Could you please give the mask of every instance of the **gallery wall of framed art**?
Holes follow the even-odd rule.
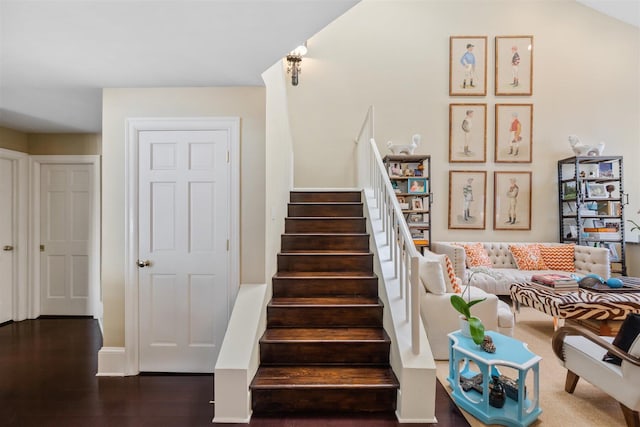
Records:
[[[496,98],[492,109],[489,103],[453,101],[449,104],[449,164],[463,163],[478,169],[464,171],[450,170],[448,218],[449,229],[485,229],[487,211],[487,175],[493,177],[493,203],[488,204],[493,210],[493,230],[531,230],[532,171],[521,169],[522,165],[529,165],[533,162],[534,116],[534,106],[532,102],[500,102],[498,97],[509,97],[510,101],[518,97],[531,97],[533,93],[533,35],[495,35],[493,45],[488,45],[489,36],[477,36],[450,36],[449,69],[449,97],[484,97],[491,91],[486,87],[487,69],[494,71],[493,79],[487,79],[494,84],[493,94]],[[493,140],[493,163],[487,162],[488,140]],[[462,188],[473,188],[473,200],[465,200],[462,194]],[[493,57],[493,67],[487,67],[487,57]],[[493,138],[487,137],[493,130]],[[493,47],[492,56],[488,51]],[[494,170],[489,169],[492,163]]]

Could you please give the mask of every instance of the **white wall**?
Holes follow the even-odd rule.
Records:
[[[294,142],[296,187],[349,187],[355,185],[353,142],[368,106],[374,103],[376,110],[376,138],[384,154],[387,140],[410,142],[413,133],[421,133],[423,144],[416,152],[431,154],[434,201],[432,239],[437,240],[528,240],[553,241],[558,239],[556,160],[572,156],[566,135],[577,134],[586,142],[606,141],[605,154],[625,156],[625,184],[632,203],[626,213],[635,216],[640,206],[640,168],[634,167],[640,158],[640,34],[637,28],[601,14],[572,1],[378,1],[364,0],[308,41],[309,53],[303,61],[299,87],[289,87],[289,106]],[[503,35],[534,35],[534,80],[532,97],[494,96],[493,71],[494,38]],[[494,107],[496,103],[534,103],[533,162],[528,165],[493,163]],[[447,230],[448,170],[484,170],[488,172],[487,230],[482,231]],[[449,60],[449,38],[453,36],[488,35],[488,90],[486,97],[452,97],[448,96]],[[533,171],[533,218],[531,231],[493,231],[493,171]],[[449,164],[448,159],[448,107],[450,103],[487,103],[487,164]]]
[[[289,114],[286,93],[286,84],[283,63],[279,61],[262,74],[266,85],[266,115],[267,121],[266,130],[265,167],[265,223],[265,277],[271,287],[271,278],[277,269],[277,259],[276,254],[280,251],[281,235],[284,231],[284,219],[287,215],[287,205],[293,182],[292,170],[292,159],[293,145],[288,114]]]
[[[125,122],[126,118],[164,117],[237,116],[241,118],[241,169],[240,174],[241,232],[241,283],[265,283],[264,255],[265,167],[264,163],[265,147],[265,89],[260,87],[227,87],[221,88],[106,89],[103,93],[103,149],[102,238],[102,281],[104,312],[104,347],[124,347],[124,283],[125,213],[124,209],[125,193]]]

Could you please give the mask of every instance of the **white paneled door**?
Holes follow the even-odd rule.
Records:
[[[204,131],[141,131],[139,135],[139,225],[138,243],[139,247],[139,371],[159,372],[212,372],[224,335],[228,319],[229,231],[229,132],[224,130]]]
[[[12,310],[14,277],[15,272],[14,251],[15,240],[14,229],[15,201],[14,194],[14,163],[12,160],[0,158],[0,323],[12,320],[13,316]]]
[[[40,256],[40,315],[94,315],[91,301],[90,276],[92,262],[91,243],[91,222],[94,214],[93,199],[93,164],[42,164],[40,172]]]

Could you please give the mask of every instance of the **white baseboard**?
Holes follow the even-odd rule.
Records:
[[[317,188],[313,187],[305,188],[297,187],[290,191],[303,192],[313,192],[320,191],[318,192],[331,191],[341,192],[348,191],[354,191],[361,192],[363,188],[347,187],[337,187]]]
[[[125,352],[125,347],[102,347],[98,353],[98,371],[96,376],[125,376],[125,367],[126,363]]]

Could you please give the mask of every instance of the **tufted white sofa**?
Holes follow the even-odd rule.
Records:
[[[483,242],[483,246],[492,262],[494,268],[499,273],[497,278],[482,273],[476,274],[472,277],[471,285],[475,286],[495,295],[509,295],[509,288],[512,283],[530,280],[533,274],[556,273],[572,274],[568,272],[546,270],[542,271],[536,270],[519,270],[509,250],[509,245],[530,244],[532,242]],[[606,279],[610,277],[609,250],[604,248],[574,245],[574,257],[575,273],[579,275],[594,273]],[[469,271],[466,267],[465,251],[461,244],[475,242],[432,242],[432,249],[435,253],[448,255],[451,260],[457,277],[466,278]],[[558,243],[539,243],[543,245],[561,245]]]

